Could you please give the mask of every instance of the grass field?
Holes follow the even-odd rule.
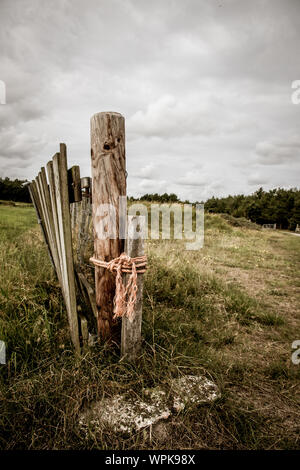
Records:
[[[65,309],[32,208],[0,206],[0,339],[7,343],[7,365],[0,365],[0,448],[5,449],[295,449],[300,449],[300,366],[291,362],[291,343],[300,337],[300,238],[286,233],[235,226],[218,215],[207,215],[205,225],[205,247],[197,252],[185,251],[182,241],[147,241],[149,268],[146,274],[143,322],[143,354],[136,366],[120,362],[118,354],[106,345],[97,346],[79,358],[74,356],[69,339]],[[143,388],[167,382],[173,377],[187,373],[200,373],[213,378],[221,389],[222,397],[212,405],[188,409],[169,420],[152,433],[144,431],[130,437],[117,435],[106,429],[85,439],[76,426],[79,412],[85,404],[126,390],[141,397]]]

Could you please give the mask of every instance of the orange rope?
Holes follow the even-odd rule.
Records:
[[[133,258],[129,257],[126,253],[122,253],[120,256],[108,262],[94,258],[95,257],[90,258],[90,261],[96,266],[108,269],[111,272],[116,271],[116,289],[114,301],[114,318],[126,316],[132,323],[134,316],[134,308],[136,303],[137,289],[137,274],[145,273],[147,264],[147,256],[142,256]],[[126,286],[122,283],[122,273],[131,273]]]

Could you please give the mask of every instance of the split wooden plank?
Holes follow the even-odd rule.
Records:
[[[37,189],[36,181],[34,180],[33,180],[30,185],[29,190],[36,212],[38,219],[38,223],[41,225],[42,229],[43,236],[47,245],[50,251],[49,245],[49,241],[47,237],[47,234],[44,219],[43,221],[42,210],[41,205]],[[52,259],[52,254],[51,257]]]
[[[40,226],[43,238],[46,245],[50,261],[54,270],[56,271],[54,261],[50,250],[49,243],[44,225],[43,219],[42,218],[40,205],[38,199],[38,197],[36,193],[36,189],[34,187],[35,182],[33,181],[28,187],[30,196],[37,215],[38,222]]]
[[[40,215],[40,217],[42,217],[42,213],[40,201],[39,196],[37,191],[37,187],[36,182],[34,179],[31,183],[30,187],[35,200],[35,202],[37,206],[38,212]],[[42,222],[43,226],[44,226],[44,222],[41,218]],[[46,232],[45,233],[46,235]]]
[[[46,213],[49,225],[51,242],[53,247],[53,256],[59,281],[61,280],[60,256],[59,255],[59,245],[57,242],[55,230],[53,214],[51,202],[50,192],[47,180],[45,168],[41,167],[40,178],[42,190],[43,195],[46,206]]]
[[[81,332],[83,347],[84,350],[85,352],[88,346],[89,335],[87,319],[83,316],[81,314],[80,318]]]
[[[46,216],[46,211],[45,204],[43,196],[42,191],[40,180],[40,171],[37,177],[36,176],[35,182],[38,198],[40,205],[42,217],[44,224],[45,229],[51,252],[52,254],[52,249],[50,237],[50,231],[47,217]]]
[[[71,204],[70,202],[70,210],[71,224],[71,228],[73,233],[73,218],[74,210],[73,212],[74,207],[74,203]]]
[[[135,361],[141,350],[141,339],[143,292],[143,282],[144,284],[143,274],[138,274],[137,279],[137,296],[132,323],[128,318],[124,317],[122,319],[121,346],[121,356],[124,357],[130,361]],[[128,226],[127,238],[125,244],[125,252],[132,258],[144,256],[144,236],[146,225],[144,216],[128,216]],[[125,286],[127,284],[130,274],[123,274]]]
[[[90,215],[90,203],[91,199],[90,195],[91,179],[90,177],[82,177],[81,180],[82,197],[81,210],[80,221],[78,229],[78,242],[77,246],[78,252],[78,260],[79,264],[84,264],[85,260],[85,253],[88,236],[88,230]]]
[[[125,123],[124,118],[121,114],[112,112],[101,112],[91,117],[91,142],[93,221],[94,229],[94,255],[97,259],[108,261],[119,256],[124,248],[124,240],[119,238],[119,196],[126,196],[125,142]],[[115,280],[112,273],[100,267],[95,267],[95,279],[96,301],[98,313],[98,333],[104,340],[109,339],[114,335],[119,335],[119,327],[113,328],[113,302],[115,291]],[[108,229],[113,233],[108,233],[104,237],[104,218]],[[105,203],[107,208],[105,216]]]
[[[87,280],[85,276],[81,272],[77,272],[77,275],[79,279],[81,286],[82,291],[87,294],[88,300],[95,318],[97,319],[98,318],[98,314],[97,309],[95,297],[95,291]]]
[[[91,201],[89,197],[86,198],[86,210],[85,208],[86,214],[86,218],[85,223],[83,227],[83,235],[81,238],[81,254],[83,261],[84,263],[86,259],[86,254],[88,243],[90,240],[91,242],[92,233],[90,225],[91,225],[92,213]]]
[[[53,229],[51,223],[50,216],[51,218],[50,210],[50,206],[49,201],[47,197],[48,186],[42,174],[42,171],[40,171],[36,179],[37,189],[41,206],[43,218],[45,225],[48,241],[49,239],[49,244],[51,252],[54,261],[56,272],[60,282],[60,268],[58,254],[55,245],[53,237]]]
[[[79,332],[77,312],[74,269],[72,247],[72,239],[68,187],[67,161],[66,148],[65,144],[60,144],[60,153],[53,156],[53,170],[55,185],[58,221],[62,259],[62,281],[64,286],[66,301],[66,305],[72,341],[77,352],[80,352]]]
[[[53,161],[47,162],[47,171],[49,184],[49,188],[51,208],[53,220],[54,236],[56,246],[57,250],[60,274],[61,287],[65,301],[66,303],[65,295],[66,295],[63,281],[62,280],[62,256],[61,243],[59,227],[58,216],[58,212],[56,196],[55,180],[54,176],[53,165]]]
[[[47,180],[46,171],[43,166],[41,169],[41,176],[42,186],[46,204],[46,208],[48,216],[51,235],[52,240],[53,244],[54,255],[54,259],[57,264],[57,269],[58,278],[61,278],[60,260],[59,247],[59,240],[57,240],[56,231],[54,222],[53,207],[52,209],[50,190]]]
[[[85,197],[83,197],[81,209],[81,215],[79,228],[78,235],[78,254],[79,254],[78,258],[79,264],[84,264],[85,260],[85,250],[88,237],[88,223],[90,215],[89,198]]]
[[[77,209],[80,202],[75,202],[71,204],[70,203],[72,218],[71,224],[72,228],[72,234],[74,231],[74,235],[77,229]]]
[[[78,203],[78,210],[77,229],[77,247],[76,251],[77,255],[77,262],[79,265],[82,264],[82,260],[80,248],[81,248],[82,227],[83,223],[84,215],[84,207],[85,199],[84,197],[80,203]]]

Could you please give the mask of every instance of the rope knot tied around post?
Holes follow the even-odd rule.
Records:
[[[132,258],[123,252],[120,256],[108,262],[94,258],[95,257],[90,258],[90,261],[96,266],[107,269],[112,272],[116,271],[116,288],[114,300],[114,319],[125,316],[132,322],[134,318],[134,311],[137,295],[137,275],[142,274],[146,271],[147,263],[147,257],[143,256]],[[122,273],[130,273],[128,281],[125,286],[122,280]]]

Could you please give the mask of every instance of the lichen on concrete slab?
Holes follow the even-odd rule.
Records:
[[[171,393],[173,397],[173,408],[177,411],[182,411],[188,404],[198,405],[215,401],[220,395],[217,385],[215,383],[203,376],[198,376],[188,375],[173,379],[170,381]]]
[[[88,428],[95,431],[108,428],[117,433],[121,433],[130,434],[151,426],[162,420],[166,420],[171,416],[172,410],[179,412],[189,405],[198,405],[212,402],[217,399],[220,395],[217,385],[210,380],[203,376],[186,375],[179,378],[172,379],[170,383],[163,384],[151,389],[144,389],[143,400],[131,395],[119,394],[112,397],[108,397],[94,403],[90,408],[83,411],[80,416],[79,421],[79,427],[87,433]]]
[[[142,400],[129,398],[124,395],[117,395],[111,398],[106,398],[96,403],[88,410],[81,414],[79,422],[81,428],[88,427],[98,428],[109,427],[115,432],[129,434],[133,432],[147,427],[163,419],[166,419],[170,416],[171,412],[164,402],[165,395],[161,394],[156,397],[148,402]]]

